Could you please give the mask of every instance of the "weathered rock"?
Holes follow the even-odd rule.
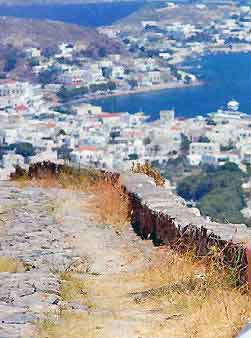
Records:
[[[4,182],[0,182],[0,202],[2,212],[6,209],[5,223],[6,235],[1,239],[0,256],[7,256],[14,257],[18,260],[23,262],[27,272],[11,273],[6,272],[0,273],[0,337],[3,338],[34,338],[36,335],[36,322],[43,314],[49,311],[58,311],[60,283],[57,274],[51,273],[55,265],[63,267],[70,263],[71,258],[68,254],[66,258],[63,248],[64,244],[64,231],[61,227],[55,220],[53,215],[48,213],[48,206],[53,203],[46,193],[38,189],[28,188],[23,189],[13,188],[11,183]]]

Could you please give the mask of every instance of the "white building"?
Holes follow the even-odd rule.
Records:
[[[24,165],[24,157],[22,155],[18,155],[13,153],[3,154],[2,164],[3,168],[13,168],[17,165],[21,166],[22,168]]]
[[[198,165],[202,163],[205,163],[216,164],[217,162],[218,157],[220,153],[220,148],[219,144],[215,143],[194,142],[190,144],[190,145],[188,158],[191,165]]]
[[[160,111],[160,122],[164,124],[170,124],[173,120],[174,122],[175,116],[175,111],[173,110],[164,110]]]
[[[104,157],[104,153],[102,149],[98,149],[97,147],[93,146],[85,145],[87,146],[80,146],[78,149],[71,153],[71,161],[77,164],[82,165],[90,165],[98,162],[102,162],[102,161]]]
[[[30,94],[32,90],[30,84],[26,83],[19,82],[12,80],[2,80],[0,83],[0,97],[15,97],[26,96],[30,95]]]

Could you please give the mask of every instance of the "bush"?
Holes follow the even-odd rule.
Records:
[[[244,206],[243,194],[239,191],[235,190],[230,187],[223,190],[221,189],[216,189],[205,195],[200,201],[197,206],[203,215],[208,215],[215,221],[226,223],[244,223],[245,221],[240,211]]]
[[[12,50],[7,56],[3,71],[5,72],[9,72],[13,70],[16,66],[17,62],[17,52],[14,50]]]
[[[244,206],[244,195],[242,187],[242,183],[244,175],[236,164],[232,163],[228,163],[223,166],[212,171],[213,172],[208,171],[208,168],[204,168],[204,172],[198,175],[192,175],[185,178],[179,182],[176,189],[178,194],[187,200],[193,200],[198,202],[197,206],[203,215],[211,216],[216,221],[238,223],[244,223],[244,219],[240,211]]]
[[[63,101],[67,101],[76,98],[80,97],[88,93],[89,91],[87,87],[72,88],[68,88],[63,86],[59,91],[57,94],[57,96]]]
[[[54,83],[56,81],[59,71],[57,68],[52,67],[44,71],[42,71],[39,75],[39,80],[42,84],[43,85],[49,84],[50,83]]]
[[[27,157],[32,156],[36,153],[35,152],[32,144],[27,142],[23,142],[15,144],[15,149],[16,154],[22,155],[23,157]]]

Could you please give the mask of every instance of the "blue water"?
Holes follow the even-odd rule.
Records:
[[[225,105],[227,101],[233,98],[239,101],[241,110],[251,114],[251,54],[238,53],[236,54],[224,54],[208,55],[192,63],[194,67],[193,71],[202,78],[205,84],[201,86],[188,88],[163,90],[156,92],[152,92],[136,94],[125,96],[115,97],[91,101],[94,103],[102,106],[105,111],[112,112],[120,112],[127,111],[131,113],[137,112],[141,110],[151,115],[152,119],[157,119],[160,110],[174,108],[177,116],[190,117],[198,115],[205,115],[210,112],[214,111],[218,108]],[[196,67],[201,64],[200,70]]]
[[[92,4],[78,5],[41,5],[19,6],[0,6],[0,16],[11,16],[23,18],[43,19],[56,20],[80,25],[93,27],[110,25],[116,21],[131,14],[143,6],[145,6],[143,2],[134,1],[130,2],[124,2]]]

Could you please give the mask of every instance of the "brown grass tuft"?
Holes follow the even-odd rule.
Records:
[[[13,273],[23,272],[27,271],[28,267],[24,264],[16,259],[11,257],[3,256],[1,256],[0,259],[0,273],[4,272],[8,272]]]
[[[135,173],[141,173],[153,178],[156,185],[157,186],[163,186],[165,183],[165,178],[160,174],[159,170],[155,168],[148,162],[147,162],[143,164],[138,163],[134,164],[133,162],[132,172]]]
[[[130,220],[130,202],[128,196],[121,185],[119,181],[115,183],[110,180],[103,180],[94,186],[92,190],[94,193],[92,198],[91,203],[95,211],[96,218],[99,223],[107,225],[113,225],[117,233],[120,233],[124,230],[125,226],[129,224]]]

